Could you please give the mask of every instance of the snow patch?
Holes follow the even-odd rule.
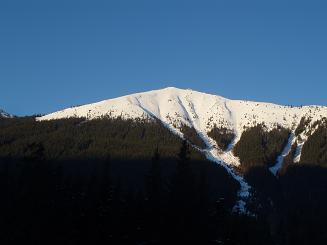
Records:
[[[269,168],[270,171],[276,176],[278,172],[281,168],[285,157],[290,153],[292,146],[296,139],[294,133],[291,133],[289,137],[288,141],[281,154],[282,155],[279,155],[276,162],[274,166]]]

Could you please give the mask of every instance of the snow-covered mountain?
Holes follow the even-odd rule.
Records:
[[[207,130],[212,128],[214,124],[222,125],[233,129],[238,136],[243,132],[244,128],[264,122],[269,127],[273,127],[278,124],[284,127],[293,128],[299,123],[302,117],[311,118],[313,122],[327,116],[327,107],[319,106],[307,106],[299,107],[285,106],[268,103],[263,103],[248,101],[226,99],[220,96],[203,93],[187,89],[185,90],[172,87],[163,89],[129,95],[113,99],[106,100],[96,103],[70,108],[49,114],[40,118],[40,120],[47,120],[72,117],[84,117],[91,119],[104,116],[130,118],[137,118],[154,117],[168,124],[178,123],[183,123],[195,127],[194,123],[201,124],[201,128]]]
[[[315,129],[313,127],[315,122],[327,117],[327,107],[319,106],[306,106],[300,107],[284,106],[275,104],[238,100],[231,100],[220,96],[203,93],[188,89],[187,90],[170,87],[164,89],[134,94],[113,99],[105,100],[100,102],[66,109],[40,117],[38,120],[49,120],[73,117],[84,117],[88,119],[93,119],[106,116],[114,118],[120,117],[128,119],[154,119],[159,120],[173,132],[183,137],[180,127],[182,125],[186,125],[194,128],[207,145],[207,149],[199,149],[206,154],[207,158],[223,166],[241,185],[241,189],[239,195],[241,199],[237,206],[242,209],[244,206],[242,199],[249,195],[249,187],[241,175],[237,174],[235,170],[240,164],[239,159],[232,154],[233,146],[237,143],[245,129],[262,123],[266,125],[267,130],[280,126],[289,129],[292,133],[286,147],[275,165],[271,170],[275,175],[281,166],[282,160],[288,153],[294,141],[298,143],[297,155],[295,161],[300,159],[302,146],[310,133]],[[207,135],[216,126],[226,128],[234,132],[235,138],[227,150],[223,151],[219,148],[216,142]],[[310,119],[306,129],[301,134],[296,136],[294,133],[300,123],[302,118]]]
[[[4,118],[10,118],[13,116],[3,110],[1,108],[0,110],[0,119],[1,117]]]
[[[297,107],[285,106],[268,103],[263,103],[248,101],[226,99],[220,96],[203,93],[187,89],[187,90],[170,87],[164,89],[134,94],[113,99],[106,100],[96,103],[70,108],[49,114],[45,116],[38,118],[38,120],[48,120],[73,117],[84,117],[88,119],[92,119],[107,116],[115,118],[118,117],[133,119],[138,118],[158,119],[176,133],[181,135],[179,129],[181,124],[193,127],[205,141],[217,147],[206,134],[215,126],[228,128],[234,132],[236,136],[234,143],[238,141],[246,128],[262,123],[266,125],[268,129],[272,129],[278,125],[294,131],[300,123],[302,118],[311,119],[309,124],[313,125],[317,121],[327,116],[327,107],[319,106],[309,106]],[[240,164],[236,158],[228,159],[228,163],[236,166]],[[305,138],[303,133],[301,139]]]

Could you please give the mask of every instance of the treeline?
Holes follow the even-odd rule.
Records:
[[[295,135],[298,136],[305,131],[310,124],[311,120],[310,118],[302,117],[299,124],[296,129],[295,131]]]
[[[259,124],[244,131],[239,141],[235,146],[233,150],[234,154],[240,158],[241,164],[241,168],[245,171],[253,167],[261,166],[268,167],[274,164],[279,154],[280,154],[287,143],[290,131],[281,127],[274,128],[270,131],[267,130],[264,125]]]

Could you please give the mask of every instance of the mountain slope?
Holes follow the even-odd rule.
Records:
[[[213,140],[208,137],[207,133],[216,125],[229,129],[235,133],[234,145],[239,140],[244,130],[249,127],[264,123],[268,130],[273,128],[278,125],[285,128],[295,131],[299,125],[302,118],[309,118],[311,126],[315,122],[327,116],[327,107],[317,106],[294,107],[277,105],[275,104],[236,100],[230,100],[219,96],[202,93],[190,90],[184,90],[170,87],[165,89],[130,95],[86,105],[66,109],[38,118],[38,120],[48,120],[73,117],[84,117],[90,119],[106,116],[128,118],[134,119],[139,118],[153,118],[158,119],[176,133],[181,135],[180,128],[181,125],[185,125],[195,128],[208,144],[217,147]],[[239,165],[239,161],[234,157],[222,155],[230,165]],[[308,132],[303,132],[301,136],[303,140]],[[228,149],[230,152],[232,145]]]
[[[290,130],[292,137],[273,168],[270,169],[275,175],[278,171],[284,157],[288,152],[292,143],[297,142],[299,146],[297,150],[297,159],[301,154],[301,148],[308,135],[313,133],[317,126],[317,121],[321,120],[327,116],[327,107],[315,106],[294,107],[277,105],[276,104],[227,99],[219,96],[198,92],[191,90],[186,90],[170,87],[164,89],[134,94],[113,99],[106,100],[96,103],[66,109],[38,118],[38,120],[49,120],[74,117],[83,117],[88,119],[92,119],[102,117],[110,117],[114,118],[121,117],[127,119],[140,119],[158,120],[161,122],[173,132],[183,137],[181,127],[186,126],[193,128],[206,144],[206,149],[198,149],[204,152],[207,158],[221,165],[240,183],[241,187],[239,194],[241,198],[236,207],[244,210],[244,200],[249,194],[250,188],[241,175],[237,174],[237,168],[240,164],[240,160],[232,152],[234,145],[239,141],[241,136],[245,129],[260,124],[264,124],[267,131],[277,127],[282,127]],[[234,133],[235,137],[225,151],[220,149],[216,141],[209,137],[208,133],[215,127],[223,128],[229,130]],[[306,125],[302,125],[304,121]]]

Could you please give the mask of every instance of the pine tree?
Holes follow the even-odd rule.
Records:
[[[187,141],[184,140],[180,149],[178,156],[177,166],[176,173],[174,177],[172,182],[171,197],[171,209],[173,217],[172,223],[173,233],[176,236],[184,242],[192,237],[190,234],[194,226],[194,215],[196,211],[196,201],[195,188],[194,184],[195,180],[190,164],[190,158],[189,156],[190,152],[189,147]]]
[[[163,191],[162,176],[160,162],[160,154],[157,146],[152,159],[151,167],[149,173],[146,177],[146,184],[148,212],[147,212],[149,224],[151,225],[149,229],[154,236],[160,233],[162,222],[163,215],[162,212]]]
[[[102,174],[100,181],[100,188],[99,199],[98,197],[99,202],[97,206],[97,213],[100,229],[99,231],[101,236],[101,240],[109,242],[112,236],[113,215],[113,191],[114,193],[111,177],[111,161],[109,156],[106,161],[103,162],[101,170]]]
[[[152,159],[152,162],[150,172],[148,176],[147,177],[147,184],[146,182],[147,190],[147,197],[152,204],[155,205],[159,203],[157,202],[160,202],[162,191],[162,180],[160,162],[160,156],[159,152],[157,148]]]

